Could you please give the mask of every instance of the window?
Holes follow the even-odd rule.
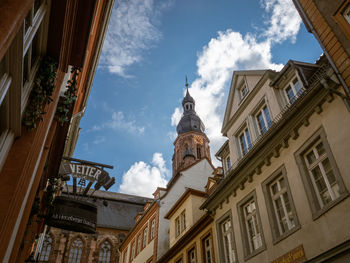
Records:
[[[228,211],[228,212],[224,214],[222,218],[218,220],[217,227],[219,237],[218,239],[219,245],[219,249],[221,262],[226,263],[232,263],[237,262],[236,246],[235,246],[233,230],[231,214],[231,211]]]
[[[175,220],[175,236],[178,237],[186,228],[186,216],[185,209]]]
[[[267,206],[268,213],[272,228],[272,233],[274,244],[289,235],[293,233],[300,228],[297,218],[295,208],[290,191],[285,168],[283,165],[282,167],[276,170],[268,179],[263,182],[263,189]]]
[[[183,232],[186,228],[186,216],[185,209],[181,214],[181,232]]]
[[[155,219],[153,219],[151,223],[150,236],[150,240],[154,240],[153,239],[155,236]]]
[[[141,233],[139,236],[138,234],[137,241],[137,253],[135,254],[139,254],[141,250],[141,242],[142,238]]]
[[[131,252],[129,253],[131,253],[130,258],[130,263],[135,257],[136,248],[135,250],[136,241],[135,240],[132,244]]]
[[[247,85],[243,84],[239,89],[240,98],[241,100],[245,97],[248,92],[248,90]]]
[[[200,145],[197,145],[197,159],[201,159],[201,149]]]
[[[100,248],[99,255],[99,263],[110,263],[111,257],[111,245],[106,239],[102,244]]]
[[[271,127],[272,124],[269,111],[266,105],[264,105],[259,111],[256,116],[257,123],[258,125],[260,135],[261,135],[265,134],[267,130]]]
[[[330,148],[326,139],[326,135],[323,129],[319,129],[304,145],[301,149],[297,151],[295,155],[298,163],[299,170],[300,170],[306,191],[313,214],[314,220],[348,195],[348,193],[344,185]]]
[[[39,261],[49,261],[50,254],[52,246],[52,238],[48,235],[46,235],[44,240],[43,243],[39,258]]]
[[[83,242],[80,238],[76,238],[72,243],[69,254],[68,263],[79,263],[81,262],[81,258],[83,247]]]
[[[250,136],[248,128],[244,128],[243,132],[240,133],[238,137],[240,146],[241,154],[243,156],[251,149],[252,145]]]
[[[123,261],[121,262],[126,263],[127,251],[127,247],[123,254]]]
[[[227,170],[230,170],[231,166],[230,156],[229,155],[226,159],[226,162]]]
[[[182,255],[181,254],[180,258],[176,259],[175,262],[176,263],[183,263]]]
[[[241,226],[241,230],[243,239],[245,259],[249,258],[257,254],[262,251],[265,247],[260,219],[258,211],[255,191],[250,194],[238,204],[238,210]]]
[[[39,65],[39,61],[41,50],[43,50],[43,41],[44,29],[42,25],[46,11],[46,8],[43,0],[35,0],[35,1],[32,7],[29,11],[23,23],[24,31],[22,70],[22,86],[24,95],[23,100],[27,100],[35,75]]]
[[[181,233],[181,226],[180,219],[178,216],[175,220],[175,236],[178,237]]]
[[[187,262],[190,263],[195,263],[197,262],[196,253],[196,249],[195,244],[193,247],[188,250],[187,255]]]
[[[299,97],[303,91],[302,87],[297,77],[295,77],[292,82],[288,84],[284,91],[287,97],[288,101],[290,104],[294,103],[298,96]]]
[[[0,170],[6,158],[9,149],[14,138],[13,130],[11,132],[10,117],[10,111],[11,107],[10,102],[11,91],[10,89],[12,80],[9,74],[9,67],[8,54],[4,54],[6,55],[0,60]]]
[[[213,257],[214,257],[213,253],[213,249],[212,240],[211,234],[209,234],[202,239],[202,243],[203,255],[204,263],[213,263],[214,261]]]
[[[147,243],[147,233],[148,229],[146,226],[143,232],[143,248],[146,247]]]

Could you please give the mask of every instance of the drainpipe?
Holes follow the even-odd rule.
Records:
[[[336,75],[338,79],[342,85],[347,98],[343,98],[347,107],[348,107],[350,100],[350,91],[348,86],[335,65],[335,64],[331,57],[325,48],[325,47],[320,39],[317,34],[314,28],[306,14],[303,9],[299,1],[300,0],[293,0],[297,8],[302,14],[304,21],[307,25],[307,26],[311,31],[314,36],[319,43],[321,47]]]

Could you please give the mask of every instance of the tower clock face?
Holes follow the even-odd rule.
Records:
[[[203,138],[201,136],[195,135],[194,138],[195,143],[198,144],[203,144]]]

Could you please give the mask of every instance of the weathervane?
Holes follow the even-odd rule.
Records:
[[[187,74],[186,77],[186,81],[185,85],[188,90],[188,83]]]

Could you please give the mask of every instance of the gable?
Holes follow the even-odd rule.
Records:
[[[233,72],[233,76],[231,82],[228,98],[225,111],[224,119],[221,132],[226,136],[225,131],[228,124],[231,119],[237,111],[242,102],[248,98],[250,94],[262,77],[267,70],[250,70],[248,71],[237,71]],[[243,86],[241,85],[246,85],[248,89],[248,93],[241,99],[239,89]]]

